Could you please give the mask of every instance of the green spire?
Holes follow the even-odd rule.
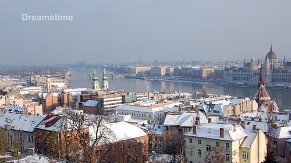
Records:
[[[108,78],[106,74],[105,67],[103,70],[103,81],[108,80]]]
[[[97,73],[96,75],[96,70],[94,69],[93,75],[92,78],[93,82],[94,81],[98,80]]]

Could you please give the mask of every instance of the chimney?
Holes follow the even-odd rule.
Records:
[[[244,130],[246,127],[246,122],[245,121],[241,121],[241,125]]]
[[[220,137],[223,138],[225,137],[224,128],[220,128]]]
[[[253,131],[256,131],[256,125],[253,125]]]
[[[287,121],[285,121],[283,126],[286,127],[288,127],[288,125]]]
[[[236,132],[236,124],[235,123],[233,124],[234,132]]]
[[[193,134],[196,135],[197,135],[197,126],[195,124],[193,127]]]
[[[208,123],[211,123],[211,118],[208,118]]]
[[[199,107],[197,106],[196,105],[195,110],[196,116],[200,115],[199,114]]]
[[[195,123],[196,126],[200,126],[200,121],[198,120],[196,120]]]
[[[196,118],[195,124],[198,126],[200,126],[200,119],[197,115]]]

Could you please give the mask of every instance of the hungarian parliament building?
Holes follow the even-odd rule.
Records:
[[[267,85],[271,87],[274,86],[284,86],[291,87],[291,62],[286,61],[285,57],[283,61],[283,62],[278,63],[278,59],[276,54],[272,49],[272,45],[270,49],[270,50],[266,55],[264,60],[260,63],[253,58],[252,58],[250,62],[244,63],[243,67],[240,68],[236,67],[232,67],[225,69],[224,79],[229,83],[240,84],[257,84],[257,80],[259,76],[260,72],[260,67],[263,66],[264,73],[266,82]]]

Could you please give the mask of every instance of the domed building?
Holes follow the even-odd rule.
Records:
[[[266,65],[270,66],[267,68],[270,68],[270,70],[278,69],[277,56],[275,52],[273,52],[272,47],[272,46],[271,44],[270,50],[267,54],[265,58],[265,65]]]

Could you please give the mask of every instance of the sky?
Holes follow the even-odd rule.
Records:
[[[291,19],[290,0],[189,0],[67,0],[0,0],[0,65],[13,65],[18,64],[25,65],[68,64],[80,62],[93,63],[112,63],[165,61],[209,61],[248,60],[253,56],[257,59],[261,59],[269,52],[271,42],[274,50],[280,60],[285,57],[291,61]],[[74,16],[73,22],[51,22],[21,21],[22,14],[35,15],[52,15],[57,14]]]

